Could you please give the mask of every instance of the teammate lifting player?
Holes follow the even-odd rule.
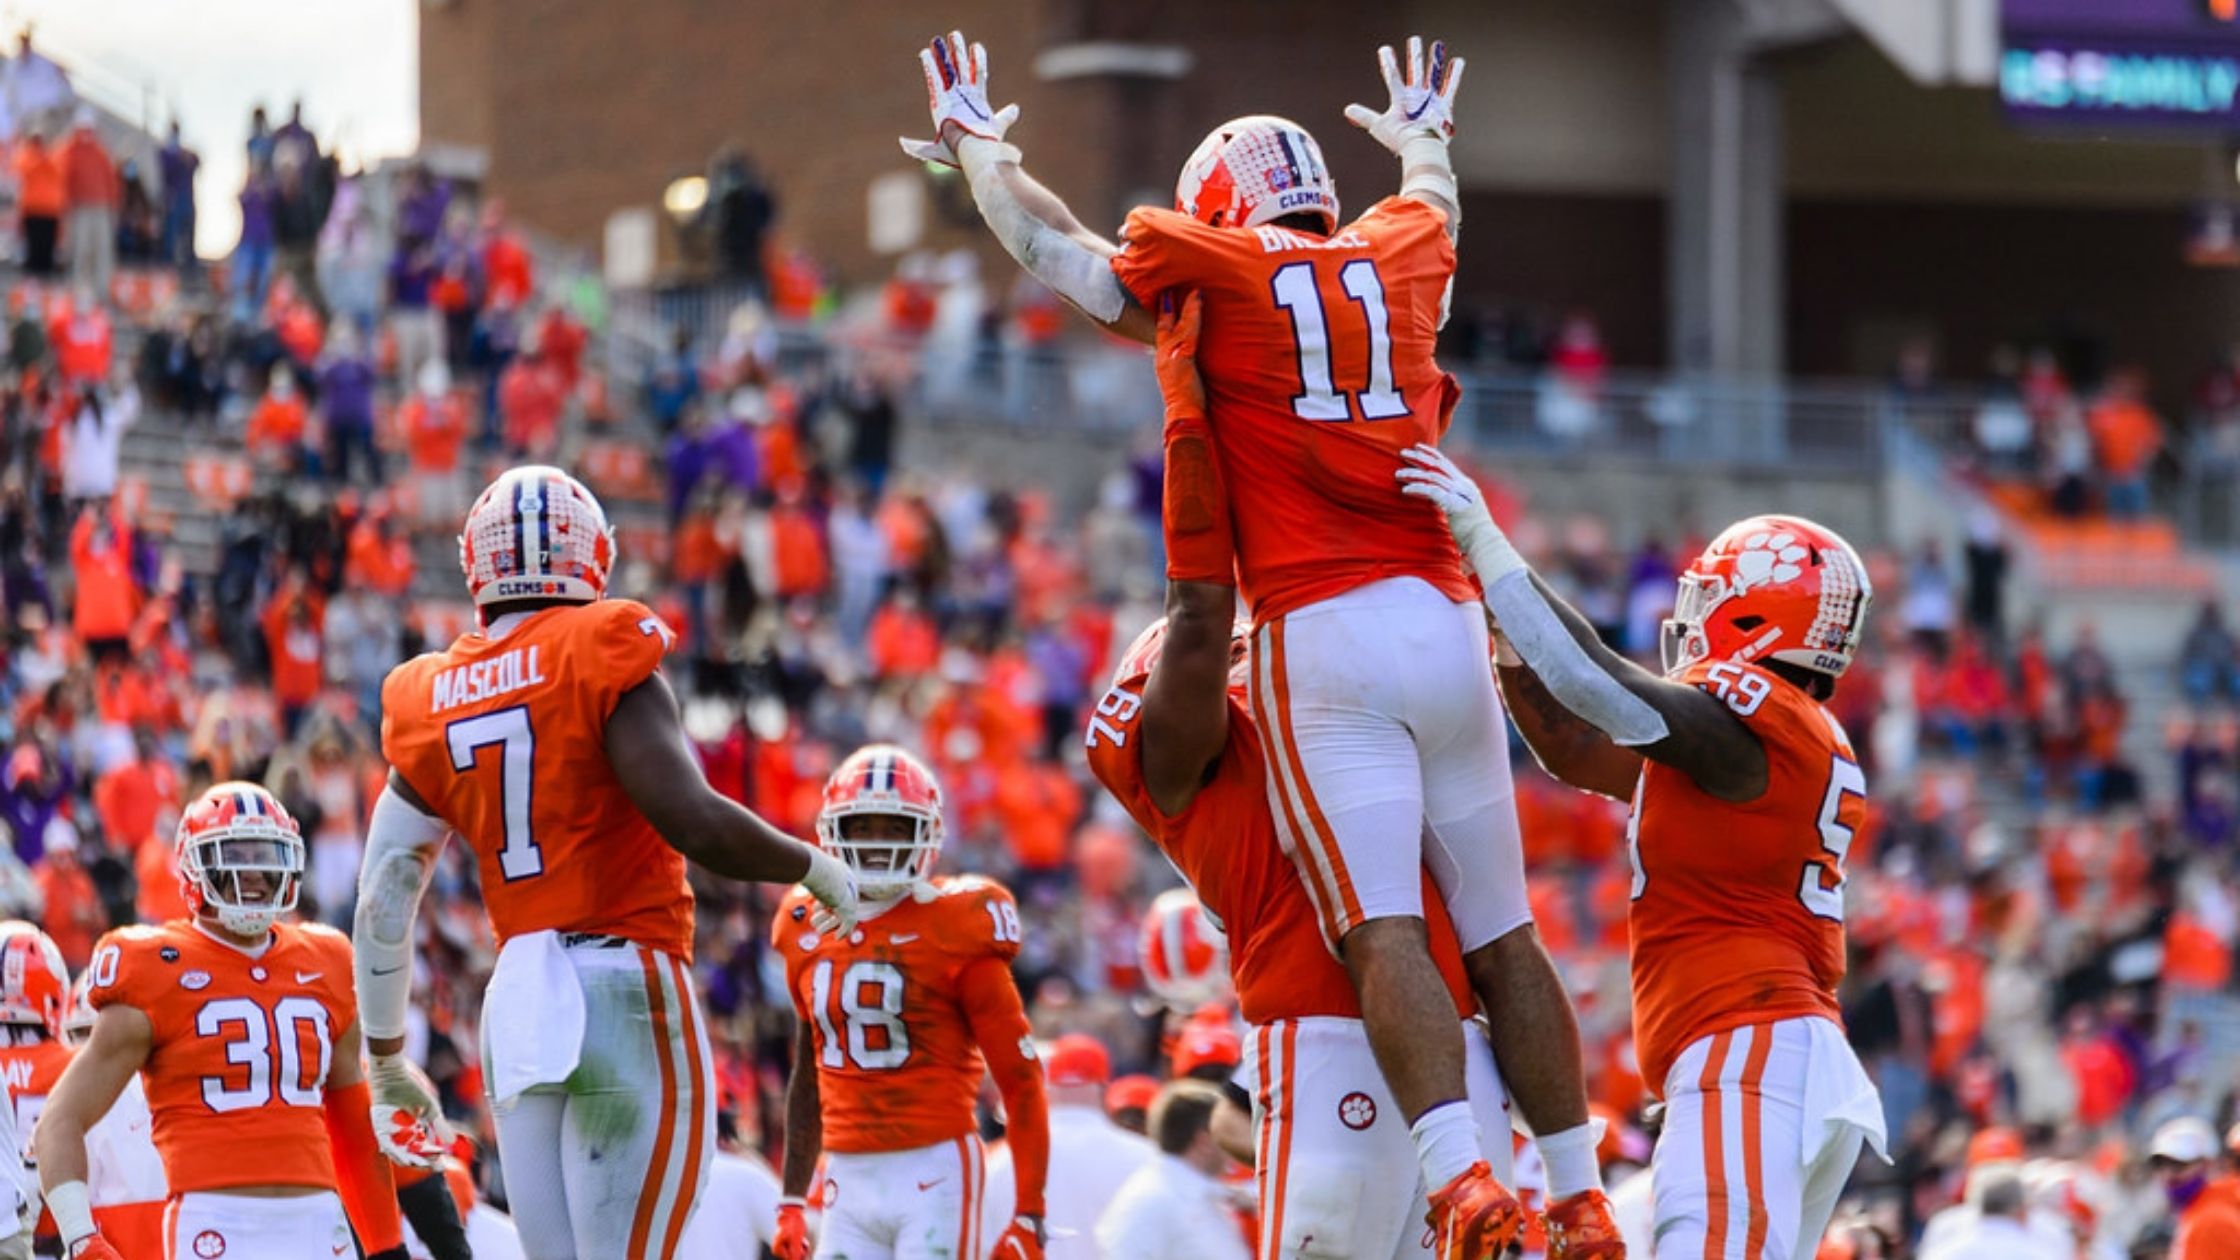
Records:
[[[839,861],[781,833],[709,787],[683,736],[677,703],[660,669],[672,632],[642,604],[605,597],[616,551],[604,512],[589,490],[559,469],[529,465],[506,472],[477,498],[460,537],[461,564],[482,624],[447,648],[396,667],[383,685],[382,744],[391,772],[372,814],[354,927],[379,1132],[385,1143],[441,1123],[436,1099],[403,1057],[414,917],[438,849],[454,829],[471,846],[500,953],[482,1009],[483,1051],[506,1187],[523,1246],[532,1260],[671,1256],[705,1178],[714,1146],[715,1072],[690,978],[695,909],[685,861],[734,880],[803,883],[844,927],[853,923],[854,888]]]
[[[1321,947],[1316,911],[1296,870],[1281,851],[1265,787],[1269,751],[1250,704],[1249,638],[1232,627],[1235,598],[1227,506],[1218,474],[1204,459],[1204,400],[1194,363],[1200,306],[1194,298],[1160,318],[1158,371],[1167,414],[1167,477],[1164,516],[1168,563],[1167,617],[1140,634],[1087,722],[1089,767],[1188,880],[1227,938],[1230,971],[1250,1036],[1255,1171],[1259,1193],[1259,1255],[1289,1257],[1448,1257],[1469,1254],[1468,1217],[1447,1187],[1425,1181],[1411,1155],[1408,1128],[1378,1070],[1346,970]],[[1508,1108],[1489,1042],[1471,1020],[1475,1007],[1452,924],[1435,896],[1425,905],[1430,947],[1447,987],[1444,1009],[1464,1030],[1469,1101],[1484,1132],[1506,1136]],[[1488,1147],[1489,1172],[1506,1181],[1511,1153],[1505,1142]]]
[[[1844,972],[1844,860],[1864,810],[1866,782],[1845,732],[1824,706],[1859,646],[1872,593],[1863,562],[1835,532],[1796,516],[1752,516],[1721,532],[1681,578],[1673,617],[1665,623],[1663,678],[1606,648],[1587,621],[1539,581],[1493,521],[1475,485],[1435,449],[1409,451],[1404,491],[1439,505],[1477,573],[1503,643],[1499,675],[1520,729],[1544,766],[1563,782],[1632,803],[1630,932],[1635,1042],[1644,1081],[1666,1104],[1652,1170],[1658,1260],[1791,1260],[1813,1254],[1863,1142],[1885,1149],[1878,1095],[1844,1036],[1836,990]]]
[[[1401,191],[1346,224],[1318,144],[1295,122],[1261,115],[1216,127],[1182,168],[1174,211],[1142,208],[1129,215],[1122,245],[1100,238],[1021,168],[1019,150],[1005,140],[1018,109],[989,109],[985,51],[954,34],[921,54],[936,136],[903,144],[914,156],[962,168],[988,227],[1024,267],[1103,326],[1148,342],[1160,300],[1196,290],[1205,304],[1201,355],[1216,462],[1232,494],[1238,584],[1256,627],[1251,707],[1269,749],[1269,786],[1279,835],[1355,985],[1378,1062],[1411,1128],[1428,1181],[1453,1191],[1489,1254],[1510,1242],[1523,1218],[1513,1196],[1484,1170],[1484,1151],[1507,1136],[1479,1134],[1464,1096],[1463,1043],[1427,948],[1421,873],[1428,867],[1464,948],[1473,989],[1492,1018],[1497,1057],[1547,1159],[1556,1213],[1584,1233],[1609,1229],[1586,1105],[1576,1021],[1531,923],[1503,729],[1476,592],[1439,522],[1390,494],[1401,450],[1442,434],[1459,391],[1432,356],[1453,276],[1458,193],[1447,150],[1462,62],[1410,40],[1405,67],[1389,47],[1379,53],[1391,100],[1383,111],[1353,105],[1345,115],[1401,159]]]

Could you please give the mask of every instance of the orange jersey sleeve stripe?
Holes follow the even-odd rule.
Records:
[[[1734,1033],[1730,1030],[1716,1034],[1698,1082],[1704,1134],[1704,1168],[1708,1186],[1705,1260],[1726,1260],[1729,1208],[1731,1192],[1726,1175],[1722,1103],[1719,1083],[1731,1048]]]
[[[676,1197],[659,1255],[666,1257],[674,1254],[687,1219],[685,1197],[691,1192],[698,1173],[707,1136],[704,1130],[708,1105],[700,1095],[710,1076],[702,1057],[700,1021],[685,965],[674,956],[662,955],[662,962],[671,976],[678,1005],[687,1072],[680,1082],[679,1101],[687,1109],[688,1125],[683,1161],[675,1169]]]
[[[1748,1197],[1748,1224],[1744,1260],[1762,1260],[1769,1222],[1764,1187],[1761,1134],[1762,1120],[1762,1083],[1773,1040],[1773,1025],[1759,1024],[1750,1028],[1751,1044],[1740,1087],[1742,1094],[1742,1138]]]
[[[628,1254],[644,1257],[654,1216],[663,1187],[674,1138],[677,1089],[676,1073],[668,1055],[669,1017],[653,952],[639,947],[661,1084],[658,1124],[653,1151],[634,1216]]]
[[[1305,770],[1296,744],[1289,692],[1284,623],[1279,620],[1268,626],[1272,655],[1272,679],[1278,732],[1276,738],[1291,784],[1309,824],[1309,838],[1319,868],[1329,882],[1339,918],[1331,937],[1333,945],[1362,920],[1363,912],[1334,835]]]

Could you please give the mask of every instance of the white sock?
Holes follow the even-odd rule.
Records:
[[[1466,1100],[1457,1099],[1435,1105],[1423,1112],[1411,1127],[1411,1136],[1428,1192],[1437,1191],[1482,1159],[1479,1127]]]
[[[1535,1137],[1546,1171],[1549,1199],[1553,1201],[1589,1190],[1602,1190],[1603,1183],[1596,1152],[1604,1126],[1598,1119],[1559,1133]]]

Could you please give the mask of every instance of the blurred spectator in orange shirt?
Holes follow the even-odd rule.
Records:
[[[153,731],[144,725],[134,730],[134,757],[113,767],[95,781],[93,799],[104,836],[114,849],[132,850],[153,839],[160,841],[169,839],[157,835],[156,821],[167,809],[175,812],[180,804],[180,780],[168,759],[162,755]]]
[[[2163,424],[2144,401],[2142,384],[2134,372],[2115,373],[2098,403],[2091,409],[2087,422],[2097,463],[2104,483],[2105,506],[2110,515],[2122,519],[2136,519],[2147,511],[2147,474],[2164,441]]]
[[[65,304],[60,318],[54,321],[51,333],[58,374],[65,383],[78,386],[98,384],[109,381],[113,363],[113,326],[105,305],[82,299]]]
[[[778,503],[770,510],[768,524],[770,553],[769,590],[780,599],[813,596],[823,592],[829,569],[822,529],[805,504],[801,487],[794,483],[781,490]]]
[[[73,971],[83,967],[90,956],[95,939],[109,928],[92,880],[79,858],[77,829],[65,819],[57,818],[47,825],[44,853],[35,866],[32,874],[43,901],[42,924]]]
[[[920,606],[915,588],[905,585],[897,588],[891,598],[878,609],[871,618],[867,641],[868,654],[874,676],[879,678],[920,677],[931,673],[938,661],[941,646],[938,632],[932,620]]]
[[[432,359],[420,367],[414,393],[399,406],[396,422],[408,454],[420,525],[432,528],[454,528],[466,511],[465,489],[460,476],[460,458],[467,430],[464,401],[451,389],[449,370],[441,360]]]
[[[307,708],[318,695],[322,681],[324,656],[322,635],[324,600],[298,571],[274,594],[263,615],[263,624],[270,661],[273,698],[280,706],[283,733],[292,739]]]
[[[999,767],[995,807],[1007,843],[1024,876],[1048,877],[1063,871],[1068,857],[1068,841],[1081,811],[1081,790],[1062,764],[1019,758]]]
[[[37,278],[50,278],[57,272],[57,246],[61,220],[67,203],[62,163],[37,130],[28,131],[16,145],[12,163],[19,189],[18,202],[26,271]]]
[[[507,227],[502,201],[493,198],[483,206],[481,226],[484,239],[482,262],[485,279],[487,300],[492,306],[519,307],[528,300],[534,285],[534,260],[522,240]]]
[[[397,527],[393,513],[382,510],[367,513],[350,529],[345,562],[345,579],[348,584],[393,598],[405,596],[410,589],[415,571],[415,562],[410,542]]]
[[[158,834],[141,843],[134,853],[133,863],[136,886],[135,906],[137,917],[144,923],[161,923],[190,914],[181,885],[175,846],[167,835]],[[175,814],[166,813],[162,819],[175,825]]]
[[[302,469],[309,418],[304,402],[297,394],[293,372],[283,363],[272,368],[266,393],[252,413],[248,423],[245,439],[250,456],[264,466],[292,475]]]
[[[534,328],[524,334],[520,350],[503,372],[498,389],[497,402],[505,445],[512,456],[543,462],[550,459],[558,447],[565,393],[563,383],[545,358]]]
[[[70,556],[77,589],[72,623],[75,634],[97,661],[120,659],[129,653],[129,637],[143,597],[132,569],[130,531],[123,526],[120,513],[89,508],[81,512],[71,537]]]
[[[81,107],[60,153],[67,212],[65,242],[70,250],[72,284],[105,298],[109,295],[116,267],[117,216],[123,190],[117,166],[95,130],[95,117],[89,107]]]

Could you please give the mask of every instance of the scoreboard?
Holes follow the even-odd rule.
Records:
[[[2130,125],[2169,131],[2240,135],[2240,0],[2002,0],[1998,92],[2009,116],[2020,122],[2099,129]]]

